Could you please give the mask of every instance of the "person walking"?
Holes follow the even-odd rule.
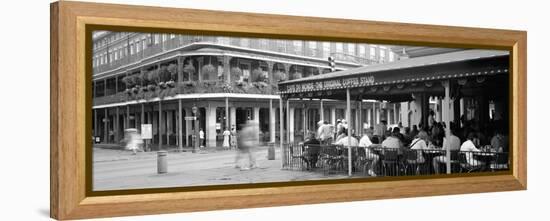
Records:
[[[244,126],[238,135],[237,142],[238,140],[238,150],[235,161],[235,167],[244,170],[249,170],[258,167],[256,163],[255,158],[253,153],[253,149],[258,145],[258,124],[254,122],[249,120]],[[241,164],[240,161],[244,156],[248,156],[248,164]]]
[[[205,137],[204,136],[204,132],[202,128],[201,128],[199,132],[200,146],[199,148],[202,149],[204,148],[204,141]]]

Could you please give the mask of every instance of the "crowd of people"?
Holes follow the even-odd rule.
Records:
[[[396,149],[401,152],[407,150],[422,150],[435,149],[457,151],[461,151],[467,153],[467,163],[471,165],[483,165],[484,162],[477,160],[471,156],[471,152],[490,151],[504,153],[508,153],[508,146],[507,125],[502,121],[491,120],[485,124],[480,124],[480,122],[473,120],[466,120],[463,115],[460,123],[451,122],[450,129],[449,140],[447,140],[445,132],[446,126],[444,122],[437,122],[434,118],[434,114],[431,110],[428,120],[428,125],[413,125],[412,128],[407,127],[403,127],[401,123],[392,128],[388,127],[387,123],[384,119],[378,124],[365,129],[363,135],[360,137],[352,131],[350,135],[350,129],[346,120],[337,120],[336,125],[332,125],[325,121],[318,121],[317,133],[311,133],[305,141],[304,146],[315,144],[328,144],[357,147],[372,147],[370,148],[365,148],[367,160],[371,162],[370,166],[367,173],[372,176],[376,176],[374,168],[380,159],[380,156],[370,150],[373,148],[387,148]],[[442,155],[434,157],[431,162],[427,162],[421,151],[417,151],[418,155],[412,163],[433,165],[435,173],[439,173],[439,165],[447,162],[447,155]],[[318,153],[318,149],[316,153],[310,154],[310,159],[316,159]],[[311,160],[305,159],[309,164],[316,163]]]

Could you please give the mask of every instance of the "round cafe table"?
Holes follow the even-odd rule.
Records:
[[[427,172],[430,174],[436,173],[435,172],[433,168],[432,165],[433,158],[434,158],[438,156],[443,155],[445,154],[445,150],[439,149],[425,149],[421,151],[423,151],[423,155],[425,160],[425,165],[427,169],[428,167]]]
[[[490,170],[490,166],[492,162],[493,162],[495,158],[497,153],[495,152],[474,152],[473,154],[474,158],[484,163],[483,168],[484,171],[486,171]]]

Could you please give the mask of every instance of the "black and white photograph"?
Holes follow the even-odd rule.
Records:
[[[350,179],[375,179],[391,177],[415,178],[427,176],[447,176],[510,171],[509,134],[510,98],[509,51],[466,48],[447,48],[410,45],[392,45],[363,42],[346,42],[169,33],[129,32],[96,29],[93,33],[92,74],[92,190],[99,191],[304,181]]]

